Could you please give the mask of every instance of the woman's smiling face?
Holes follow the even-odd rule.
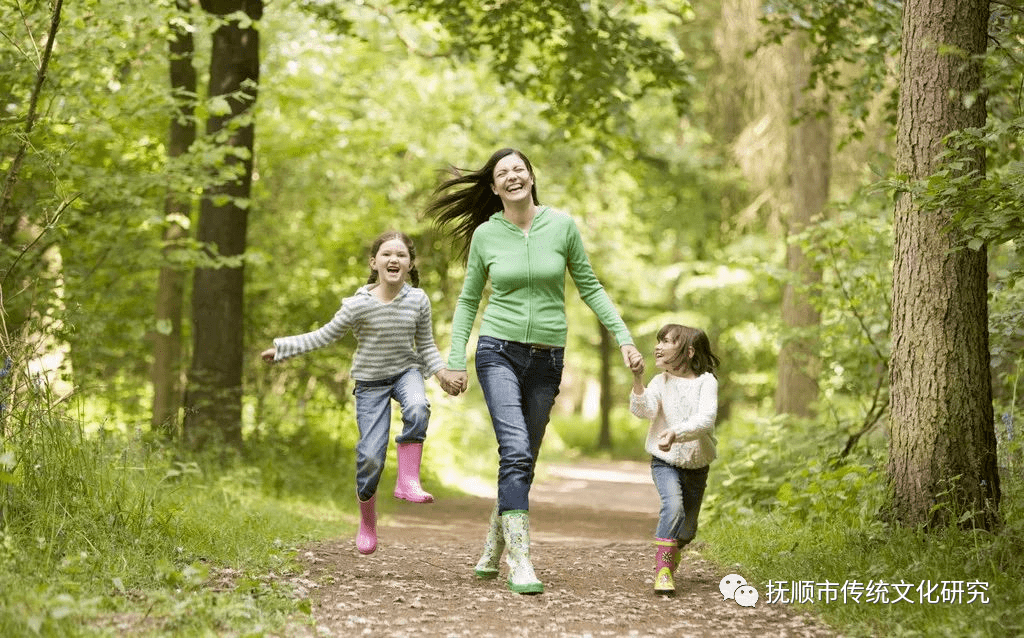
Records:
[[[526,198],[531,198],[531,191],[533,184],[533,177],[523,158],[513,153],[501,159],[495,166],[492,179],[492,190],[504,202],[516,202]]]
[[[382,243],[375,256],[370,259],[370,267],[377,272],[379,283],[395,285],[403,282],[412,265],[410,251],[404,242],[398,238],[394,238]]]

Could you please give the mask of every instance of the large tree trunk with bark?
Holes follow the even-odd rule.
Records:
[[[165,198],[164,262],[159,273],[155,312],[157,329],[153,335],[154,360],[151,375],[153,394],[152,426],[170,439],[178,433],[179,412],[182,402],[182,326],[184,307],[185,273],[181,265],[175,263],[174,254],[181,249],[180,244],[187,236],[191,218],[192,201],[186,190],[172,183]],[[197,89],[197,74],[193,65],[194,42],[189,26],[190,0],[175,0],[180,14],[170,26],[173,35],[169,42],[169,59],[170,81],[176,107],[170,123],[168,153],[169,160],[183,156],[196,139],[195,104]]]
[[[786,50],[791,76],[791,111],[797,122],[790,130],[788,158],[791,207],[788,220],[788,235],[793,236],[803,232],[824,209],[828,201],[831,172],[832,123],[825,97],[808,84],[810,68],[806,38],[794,36],[787,41]],[[791,242],[787,249],[786,268],[792,279],[784,289],[782,307],[782,323],[786,332],[778,361],[778,384],[775,397],[776,413],[810,417],[814,412],[814,404],[818,396],[818,342],[816,332],[821,316],[812,302],[813,288],[821,279],[821,272],[808,260],[800,247]]]
[[[257,95],[259,60],[258,32],[254,25],[240,23],[237,13],[242,12],[252,20],[261,19],[263,0],[204,0],[200,3],[205,10],[225,20],[214,32],[210,68],[210,98],[222,97],[230,107],[230,113],[214,108],[207,122],[207,134],[225,147],[224,161],[231,174],[224,180],[205,191],[201,200],[197,237],[221,263],[216,267],[197,268],[193,283],[192,306],[193,353],[186,394],[184,437],[188,447],[198,450],[223,445],[241,447],[241,424],[243,337],[243,269],[241,260],[246,244],[247,217],[252,177],[254,136],[253,109]]]
[[[936,526],[954,523],[990,528],[996,523],[1000,493],[996,456],[988,346],[986,250],[957,249],[956,237],[945,230],[952,211],[923,207],[911,193],[902,193],[895,206],[891,380],[891,434],[888,473],[896,519],[906,524]],[[955,130],[984,126],[986,115],[979,57],[986,49],[988,0],[908,0],[904,4],[897,157],[896,172],[916,182],[940,169],[944,138]],[[978,150],[968,168],[984,175],[984,151]]]

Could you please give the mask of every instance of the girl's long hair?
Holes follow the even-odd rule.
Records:
[[[702,329],[676,324],[665,324],[656,335],[659,341],[671,335],[677,337],[681,345],[680,350],[674,360],[668,363],[678,368],[687,365],[698,376],[706,372],[713,374],[720,364],[719,358],[712,352],[709,338]],[[687,355],[691,346],[694,350],[694,355],[687,360]]]
[[[463,260],[468,256],[469,243],[476,228],[488,220],[491,215],[503,209],[500,197],[492,191],[494,168],[499,161],[512,154],[519,155],[533,179],[531,193],[534,205],[539,205],[535,175],[530,161],[521,151],[511,148],[504,148],[493,153],[489,160],[478,171],[450,167],[449,172],[455,176],[443,182],[435,189],[432,200],[425,210],[426,215],[433,218],[435,227],[448,232],[452,238],[452,243],[458,246],[458,254]]]
[[[375,257],[382,244],[393,239],[399,239],[404,243],[410,254],[410,270],[408,274],[411,282],[414,287],[419,287],[419,274],[415,264],[416,250],[412,239],[404,233],[394,230],[384,232],[377,237],[373,243],[370,252],[370,258]],[[376,283],[379,277],[377,271],[371,268],[369,277],[367,281],[368,284]]]

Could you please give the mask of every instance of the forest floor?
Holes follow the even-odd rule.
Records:
[[[834,637],[837,633],[810,615],[781,605],[764,603],[764,594],[751,608],[724,597],[719,584],[729,572],[701,558],[699,541],[691,545],[676,575],[677,595],[673,598],[656,597],[652,592],[654,549],[651,538],[659,503],[646,464],[626,462],[590,462],[580,465],[542,464],[542,473],[531,492],[532,559],[545,593],[533,596],[510,593],[505,584],[506,564],[497,580],[477,580],[472,572],[481,549],[494,496],[466,496],[439,498],[434,504],[388,503],[378,521],[378,550],[367,557],[356,553],[353,537],[335,539],[304,548],[302,559],[309,569],[303,580],[309,583],[313,623],[304,629],[308,636],[471,637],[647,637],[728,636],[732,638],[789,636]],[[379,495],[394,501],[382,483]]]

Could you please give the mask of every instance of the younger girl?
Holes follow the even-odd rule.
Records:
[[[699,514],[711,461],[716,457],[715,427],[718,383],[714,372],[720,360],[712,353],[707,335],[700,329],[668,323],[658,331],[655,351],[656,367],[664,371],[652,379],[645,390],[642,381],[642,369],[634,372],[634,381],[630,399],[630,410],[635,416],[651,419],[645,447],[651,455],[652,476],[659,493],[661,505],[655,540],[656,556],[654,591],[660,595],[674,595],[673,574],[680,561],[681,549],[695,538]]]
[[[431,409],[425,395],[424,377],[435,376],[446,393],[458,394],[462,389],[457,382],[453,383],[433,339],[430,300],[418,286],[419,278],[415,265],[415,248],[411,239],[401,232],[389,231],[379,236],[373,244],[369,261],[371,272],[367,284],[357,290],[354,296],[346,298],[331,321],[317,330],[299,335],[274,339],[274,345],[260,354],[269,364],[323,347],[339,339],[351,330],[357,341],[352,367],[357,424],[360,436],[357,446],[356,486],[361,518],[356,544],[359,553],[374,553],[377,544],[375,506],[376,489],[385,464],[390,429],[392,397],[400,403],[404,430],[397,438],[398,474],[394,497],[418,503],[433,502],[433,496],[422,489],[419,478],[421,455]],[[412,286],[404,281],[409,275]]]

